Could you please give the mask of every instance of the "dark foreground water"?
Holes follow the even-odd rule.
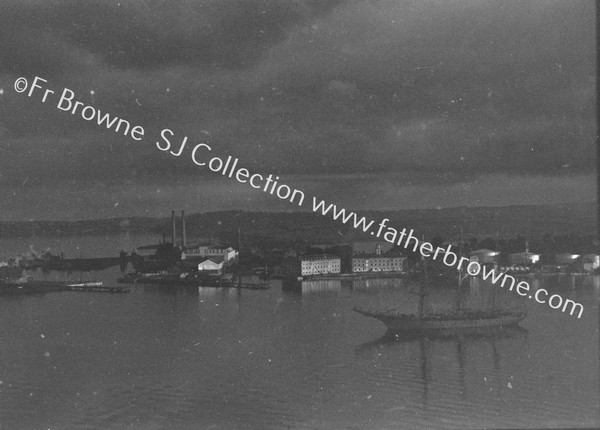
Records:
[[[491,303],[528,307],[529,317],[521,324],[524,329],[484,338],[419,339],[401,342],[385,339],[383,324],[352,312],[352,306],[415,308],[414,283],[390,280],[306,283],[300,292],[285,292],[278,280],[269,291],[198,289],[173,290],[166,288],[137,286],[125,295],[67,292],[28,297],[0,297],[0,429],[377,429],[598,427],[599,422],[598,309],[599,279],[590,277],[573,282],[569,279],[544,280],[544,287],[580,302],[586,307],[581,321],[536,303],[502,295],[490,296],[486,287],[473,282],[466,290],[464,300],[473,306]],[[112,240],[75,238],[52,244],[39,239],[37,247],[49,246],[73,255],[78,246],[82,255],[105,254],[111,246],[126,246],[131,237]],[[439,284],[431,288],[433,308],[450,307],[455,297],[452,286]],[[113,283],[120,273],[118,267],[95,275],[106,283]],[[25,241],[3,242],[3,252],[23,250]]]

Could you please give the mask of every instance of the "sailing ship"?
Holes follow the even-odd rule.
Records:
[[[518,310],[504,310],[500,309],[478,310],[464,309],[461,300],[462,294],[461,290],[463,281],[471,275],[463,275],[461,268],[458,272],[458,283],[456,295],[456,306],[453,311],[433,313],[425,312],[425,299],[424,282],[420,282],[418,314],[405,314],[393,310],[383,311],[362,309],[354,306],[354,311],[366,316],[376,318],[385,324],[389,331],[401,335],[417,335],[440,334],[457,332],[466,333],[475,333],[484,330],[514,326],[526,318],[527,312]],[[425,266],[426,273],[426,261],[423,257],[422,262]],[[460,255],[462,255],[462,238]]]

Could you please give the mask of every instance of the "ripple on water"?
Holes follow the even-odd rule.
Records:
[[[555,424],[559,427],[597,424],[597,347],[588,349],[597,339],[597,321],[558,318],[555,311],[532,304],[525,324],[527,335],[493,339],[438,339],[392,342],[381,338],[386,329],[377,321],[365,318],[350,311],[354,304],[392,307],[392,300],[415,300],[404,286],[374,283],[357,290],[335,287],[335,296],[286,294],[277,283],[271,291],[235,294],[219,291],[208,297],[191,294],[173,294],[169,290],[139,288],[136,293],[121,298],[96,295],[58,295],[2,302],[1,394],[2,426],[7,428],[142,429],[250,428],[349,429],[537,427]],[[584,289],[577,298],[593,313],[596,297]],[[442,298],[451,299],[444,289]]]

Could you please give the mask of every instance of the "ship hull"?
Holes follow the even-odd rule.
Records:
[[[425,316],[421,318],[414,315],[395,315],[391,313],[366,311],[354,308],[357,312],[377,319],[384,323],[390,332],[402,334],[428,334],[430,333],[439,334],[459,332],[478,332],[483,330],[501,327],[507,327],[516,325],[526,317],[526,313],[520,312],[501,312],[490,314],[480,313],[470,313],[441,316]]]

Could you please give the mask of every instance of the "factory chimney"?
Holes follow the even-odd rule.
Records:
[[[185,213],[183,209],[181,213],[182,223],[182,250],[185,250],[186,244],[186,236],[185,217]]]
[[[175,248],[176,242],[176,235],[175,216],[175,211],[172,211],[172,244],[173,248]]]

